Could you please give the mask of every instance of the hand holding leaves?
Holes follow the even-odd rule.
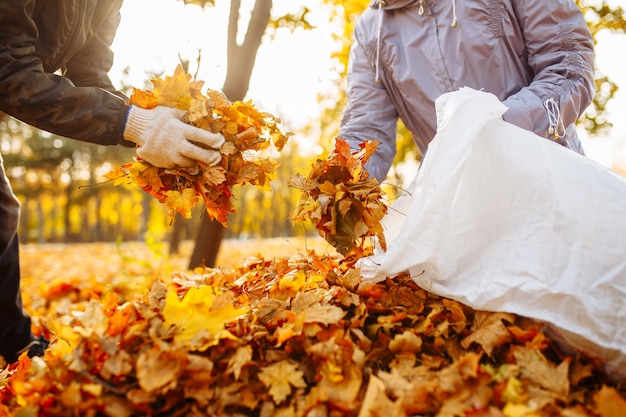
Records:
[[[280,120],[268,113],[258,111],[251,102],[230,102],[220,91],[210,90],[203,94],[201,81],[190,81],[191,77],[179,65],[172,76],[152,80],[153,91],[134,90],[129,103],[144,109],[152,109],[161,106],[184,110],[183,122],[211,132],[220,134],[226,139],[219,149],[221,160],[217,165],[200,162],[192,166],[169,169],[154,166],[140,158],[108,173],[104,176],[118,184],[126,178],[167,205],[171,220],[177,212],[189,219],[191,210],[201,198],[204,202],[208,215],[226,226],[228,213],[235,212],[231,199],[233,186],[249,184],[263,188],[268,187],[275,174],[277,163],[257,154],[272,144],[278,151],[282,150],[290,134],[285,134],[279,129]]]

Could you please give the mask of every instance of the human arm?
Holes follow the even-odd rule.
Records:
[[[366,165],[368,172],[380,182],[385,179],[393,161],[396,151],[395,137],[397,129],[398,113],[385,88],[384,74],[380,74],[381,81],[376,83],[376,72],[373,60],[369,59],[364,46],[359,40],[358,27],[350,54],[350,59],[347,82],[347,93],[348,103],[344,111],[340,127],[339,137],[347,141],[353,151],[358,150],[360,143],[370,140],[377,140],[380,144]]]
[[[81,87],[100,87],[127,101],[128,97],[113,86],[109,74],[114,62],[114,54],[111,48],[118,28],[121,21],[121,0],[110,0],[108,1],[98,1],[90,24],[93,30],[93,34],[79,50],[72,54],[72,58],[66,63],[64,75],[72,80],[75,85]]]
[[[122,134],[128,107],[121,97],[111,92],[110,82],[101,82],[96,86],[87,86],[87,80],[94,80],[92,75],[80,78],[74,68],[73,73],[78,79],[78,85],[70,78],[54,72],[59,68],[47,68],[37,53],[37,48],[40,31],[34,20],[32,2],[24,0],[11,0],[2,2],[2,13],[0,13],[0,110],[30,125],[52,133],[71,138],[106,145],[122,144],[129,146],[135,146],[124,140]],[[108,54],[101,55],[99,60],[93,57],[93,65],[101,67],[100,72],[107,71],[113,55],[109,50]],[[110,10],[112,15],[107,17],[111,27],[104,26],[100,29],[114,30],[120,20],[115,18],[116,9],[111,5]],[[112,41],[114,34],[109,34],[107,39]],[[119,6],[120,2],[112,2]]]
[[[591,102],[595,91],[594,78],[594,57],[593,40],[581,12],[572,0],[555,0],[547,2],[540,0],[518,0],[512,2],[518,20],[523,31],[527,55],[527,62],[534,75],[528,86],[523,88],[502,102],[510,109],[504,114],[504,120],[531,131],[543,137],[554,138],[554,132],[562,137],[566,128],[574,124]],[[551,111],[556,125],[551,127],[549,110]]]

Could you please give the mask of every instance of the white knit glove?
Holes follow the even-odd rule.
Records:
[[[224,142],[224,137],[220,134],[216,134],[185,123],[181,120],[186,111],[163,106],[152,109],[145,109],[135,106],[131,106],[123,135],[125,139],[138,144],[137,155],[151,164],[155,166],[164,168],[189,167],[194,165],[196,161],[201,161],[211,166],[217,164],[221,159],[221,154],[217,151]]]

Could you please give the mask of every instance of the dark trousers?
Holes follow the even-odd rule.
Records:
[[[30,318],[23,309],[20,288],[19,245],[17,230],[19,221],[20,205],[12,190],[5,173],[1,156],[0,157],[0,356],[10,357],[29,343],[31,322]]]

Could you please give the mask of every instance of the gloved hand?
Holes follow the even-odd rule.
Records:
[[[187,167],[194,165],[196,161],[201,161],[211,166],[217,164],[221,159],[221,155],[218,150],[225,141],[223,135],[210,132],[185,123],[181,120],[186,111],[159,105],[153,109],[145,109],[135,106],[131,106],[123,135],[125,139],[138,145],[137,152],[138,156],[155,166],[164,168]]]

